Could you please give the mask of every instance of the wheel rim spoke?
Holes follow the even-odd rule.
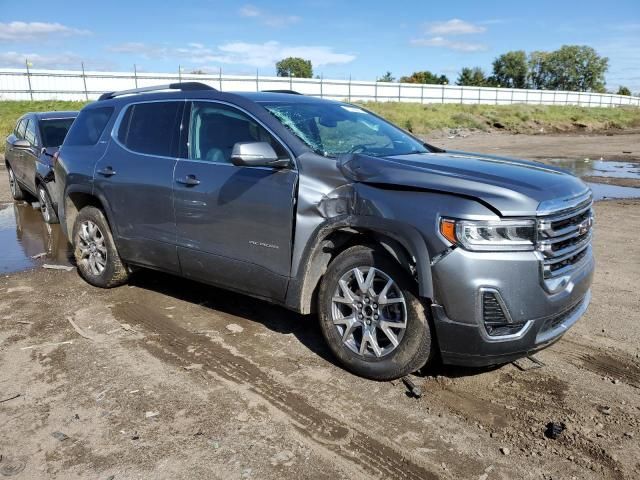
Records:
[[[97,224],[87,219],[80,226],[77,236],[77,240],[78,262],[84,265],[85,269],[94,275],[100,275],[105,271],[107,264],[108,250],[105,242],[105,238]]]
[[[389,275],[379,269],[369,266],[360,266],[349,270],[338,280],[332,300],[332,319],[344,346],[365,359],[379,358],[389,354],[399,346],[406,331],[407,321],[406,303],[403,292]]]

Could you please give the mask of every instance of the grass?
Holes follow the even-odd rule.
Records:
[[[640,127],[640,108],[634,107],[611,108],[562,106],[512,105],[471,105],[445,104],[425,105],[406,103],[381,103],[367,102],[361,104],[366,108],[397,124],[418,134],[426,134],[435,130],[446,128],[466,128],[486,131],[498,129],[514,133],[536,133],[547,132],[600,131]]]
[[[567,106],[507,105],[500,106],[444,104],[424,105],[408,103],[381,103],[367,102],[362,105],[404,128],[408,129],[417,134],[427,134],[435,130],[446,128],[466,128],[486,131],[498,129],[514,133],[532,133],[549,132],[600,131],[640,127],[640,108],[634,107],[608,108],[595,108]],[[5,144],[4,139],[13,129],[18,118],[27,111],[80,110],[87,102],[57,101],[0,101],[0,153],[4,153]]]
[[[4,153],[5,147],[5,139],[13,130],[19,117],[28,112],[54,111],[57,110],[79,110],[88,102],[58,101],[0,101],[0,153]]]

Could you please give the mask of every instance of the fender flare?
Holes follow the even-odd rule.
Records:
[[[296,276],[291,278],[285,300],[286,306],[301,313],[310,313],[312,309],[313,294],[331,258],[331,254],[323,251],[328,237],[336,231],[352,228],[358,230],[365,230],[376,234],[380,234],[392,239],[404,248],[415,260],[419,296],[425,298],[433,298],[434,290],[430,262],[430,258],[425,241],[417,229],[403,222],[370,216],[345,215],[340,217],[335,217],[323,223],[316,228],[304,250]]]
[[[81,193],[94,198],[100,205],[105,214],[115,240],[117,237],[115,230],[115,226],[112,220],[112,213],[108,203],[105,197],[88,185],[72,185],[65,190],[64,199],[58,206],[58,211],[61,225],[65,234],[69,240],[71,237],[71,232],[68,231],[67,224],[67,215],[66,208],[67,202],[72,194],[77,193]]]

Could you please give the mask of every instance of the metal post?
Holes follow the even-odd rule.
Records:
[[[478,87],[478,105],[482,104],[481,103],[481,87]]]
[[[181,83],[181,71],[182,69],[180,65],[179,66],[178,70],[179,82],[177,83]]]
[[[514,90],[513,88],[511,89],[510,104],[513,104],[514,94]]]
[[[290,86],[289,84],[290,90],[293,90],[292,85],[292,77],[291,70],[289,70],[289,80]]]
[[[137,70],[137,68],[136,64],[133,65],[134,69],[134,78],[135,88],[138,88]]]
[[[378,80],[376,79],[374,86],[374,101],[377,102],[378,100]]]
[[[592,101],[592,95],[590,92],[589,95],[588,106],[591,107]]]
[[[496,88],[495,95],[495,104],[498,105],[498,88]]]
[[[554,89],[553,94],[553,102],[552,102],[554,106],[556,103],[556,92]]]
[[[223,90],[222,85],[222,69],[223,68],[219,67],[219,90],[221,91]]]
[[[349,76],[348,89],[348,101],[351,102],[351,75]]]
[[[464,86],[460,86],[460,104],[463,104],[463,98],[464,90]]]
[[[421,104],[424,104],[424,85],[421,85]]]
[[[445,84],[443,84],[442,87],[442,104],[446,103],[445,102]]]
[[[259,72],[257,68],[256,71],[256,92],[258,92],[260,91],[259,86]]]
[[[527,104],[528,106],[529,100],[528,102],[529,98],[529,91],[527,88],[525,96],[525,104]]]
[[[30,76],[29,64],[28,59],[25,59],[26,71],[27,73],[28,87],[31,101],[33,101],[33,94]]]
[[[400,104],[401,100],[401,83],[398,83],[398,101]]]
[[[81,62],[82,74],[83,81],[84,85],[85,97],[88,102],[88,95],[86,79],[84,64],[84,62]]]
[[[322,72],[320,79],[320,97],[323,98],[323,74]]]

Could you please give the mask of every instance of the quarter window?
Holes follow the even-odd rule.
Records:
[[[178,118],[183,102],[152,102],[136,104],[129,106],[122,119],[118,132],[118,140],[129,149],[136,152],[153,155],[170,157],[177,156],[175,152],[179,130]]]
[[[18,124],[16,128],[16,137],[19,139],[24,139],[25,132],[28,119],[22,119]]]
[[[211,102],[193,102],[190,121],[189,142],[189,159],[200,160],[221,163],[231,163],[231,153],[236,142],[267,142],[273,147],[279,158],[289,158],[287,151],[267,130],[246,114],[232,107]]]

